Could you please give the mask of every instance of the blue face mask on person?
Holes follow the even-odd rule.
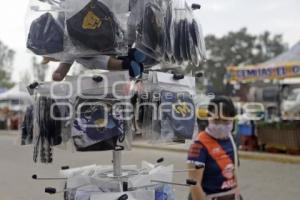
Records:
[[[208,128],[207,126],[206,132],[211,136],[216,139],[225,139],[229,137],[233,129],[233,123],[227,124],[216,124],[212,122],[210,122]]]

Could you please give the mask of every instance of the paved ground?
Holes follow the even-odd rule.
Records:
[[[61,195],[49,196],[43,193],[45,186],[52,186],[57,187],[62,186],[62,183],[52,182],[36,182],[31,179],[31,174],[37,174],[46,177],[57,177],[57,170],[64,165],[69,165],[73,167],[91,164],[109,164],[111,160],[111,153],[73,153],[60,150],[55,150],[55,162],[51,165],[37,165],[32,162],[32,147],[22,147],[18,146],[15,136],[0,135],[0,200],[62,200]],[[300,199],[300,165],[284,164],[280,164],[271,162],[242,160],[240,172],[240,180],[242,192],[246,200],[293,200]],[[155,161],[157,158],[164,157],[167,163],[174,163],[177,169],[183,169],[185,166],[185,159],[186,155],[182,153],[158,151],[154,150],[136,149],[135,150],[124,154],[124,164],[133,164],[140,163],[141,160],[145,159],[149,161]],[[188,192],[186,188],[176,188],[176,199],[181,200],[185,200]],[[183,182],[187,174],[179,174],[174,178],[179,182]]]

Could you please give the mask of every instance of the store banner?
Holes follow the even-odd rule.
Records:
[[[296,77],[300,77],[300,62],[298,63],[289,63],[281,65],[275,65],[265,66],[261,65],[255,66],[235,67],[235,66],[227,68],[227,80],[231,82],[251,82],[259,80],[272,80],[288,78]]]

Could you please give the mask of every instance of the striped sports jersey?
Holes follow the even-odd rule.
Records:
[[[188,159],[188,163],[191,163],[197,166],[203,166],[204,170],[202,182],[202,188],[206,194],[213,194],[227,191],[232,189],[236,187],[236,184],[234,172],[235,165],[234,164],[234,152],[233,145],[230,139],[223,140],[219,140],[215,139],[210,136],[205,132],[201,132],[198,137],[191,146],[189,150]]]

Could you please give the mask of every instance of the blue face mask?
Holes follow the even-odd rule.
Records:
[[[210,122],[208,128],[207,126],[206,132],[211,136],[216,139],[225,139],[229,137],[233,128],[233,123],[227,124],[217,124]]]

